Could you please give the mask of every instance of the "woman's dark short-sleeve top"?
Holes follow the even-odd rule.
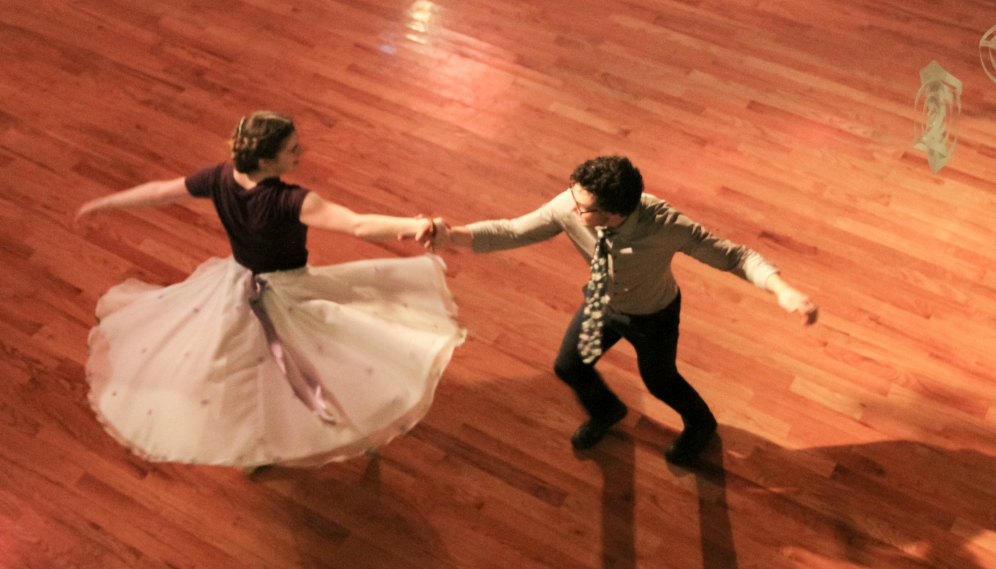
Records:
[[[300,211],[308,190],[298,186],[284,183],[278,178],[265,179],[248,191],[234,180],[234,166],[230,163],[223,163],[200,170],[184,179],[187,189],[192,196],[211,198],[229,237],[235,261],[257,273],[294,269],[306,265],[308,256],[306,246],[307,226],[300,222]]]

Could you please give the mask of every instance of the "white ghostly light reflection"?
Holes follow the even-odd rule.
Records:
[[[434,29],[439,27],[439,17],[438,19],[439,6],[428,0],[416,0],[408,10],[408,14],[411,20],[406,26],[418,33],[418,34],[406,34],[406,38],[416,42],[424,44],[427,43],[427,38],[423,34],[430,34]]]
[[[914,126],[914,148],[926,151],[931,171],[936,173],[945,165],[953,152],[957,141],[957,135],[954,131],[955,122],[961,110],[960,97],[963,83],[945,71],[935,60],[920,71],[922,85],[916,96],[915,109],[921,112],[924,117],[922,123],[918,121]]]
[[[979,48],[983,69],[991,80],[996,81],[996,52],[996,26],[992,26],[983,36],[980,40]]]

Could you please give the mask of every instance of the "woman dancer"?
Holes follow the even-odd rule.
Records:
[[[211,198],[232,244],[233,258],[208,260],[183,282],[162,288],[131,279],[111,289],[97,304],[98,325],[90,331],[87,371],[91,405],[109,434],[147,460],[236,466],[248,470],[267,463],[311,467],[357,455],[380,446],[411,428],[428,411],[438,379],[465,332],[455,324],[455,306],[444,280],[444,265],[437,256],[370,260],[325,267],[309,267],[305,243],[308,227],[319,227],[371,240],[420,237],[433,230],[430,220],[357,214],[300,187],[282,182],[279,177],[296,169],[303,149],[291,118],[263,110],[242,118],[231,141],[231,161],[204,169],[184,178],[153,182],[83,204],[76,218],[106,209],[160,205],[196,198]]]

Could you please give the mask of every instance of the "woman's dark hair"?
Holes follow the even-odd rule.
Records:
[[[280,113],[271,111],[256,111],[242,118],[230,141],[231,151],[231,157],[237,171],[247,174],[259,170],[259,159],[273,159],[278,154],[287,138],[296,130],[292,118]]]
[[[643,180],[639,170],[632,165],[628,158],[619,156],[603,156],[585,162],[577,167],[571,175],[570,180],[578,184],[586,191],[596,198],[594,205],[601,211],[612,214],[629,215],[637,208],[644,188]]]

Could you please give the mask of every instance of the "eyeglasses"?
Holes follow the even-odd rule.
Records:
[[[595,208],[587,209],[583,209],[577,201],[573,190],[573,186],[568,188],[574,202],[578,213],[580,215],[586,214],[601,213],[601,211]]]

